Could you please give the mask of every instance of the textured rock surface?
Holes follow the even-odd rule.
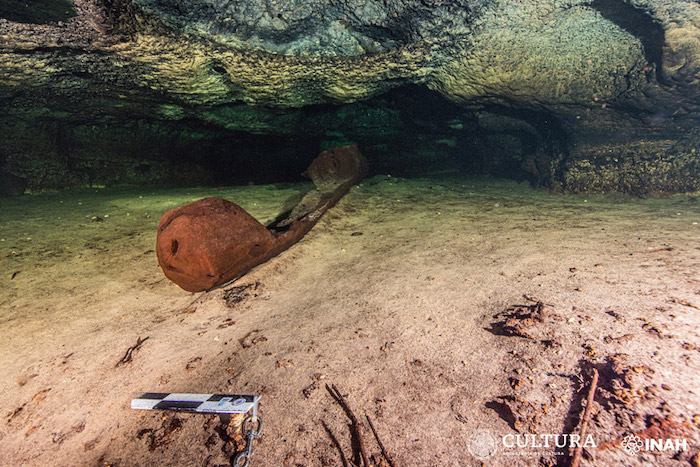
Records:
[[[414,143],[418,139],[411,109],[394,105],[383,96],[392,89],[416,90],[415,105],[423,110],[422,143],[401,155],[407,159],[431,159],[422,148],[445,146],[458,155],[456,166],[526,179],[555,188],[583,190],[584,180],[599,180],[586,188],[648,193],[652,184],[663,192],[685,187],[700,188],[697,183],[616,183],[602,172],[618,170],[599,156],[608,144],[630,145],[628,149],[669,144],[674,148],[662,154],[674,159],[664,178],[695,177],[697,138],[690,135],[700,113],[700,5],[690,0],[535,0],[527,2],[461,0],[318,1],[234,0],[180,2],[169,0],[74,0],[75,16],[25,18],[7,14],[0,21],[0,103],[5,111],[0,126],[18,132],[17,141],[0,143],[0,163],[9,171],[28,178],[32,187],[51,186],[31,174],[40,152],[34,144],[21,144],[16,121],[33,129],[50,154],[61,145],[51,138],[51,127],[103,126],[127,134],[133,125],[181,133],[182,147],[198,145],[188,134],[206,132],[211,143],[238,134],[310,135],[318,145],[332,133],[385,149],[383,157],[394,151],[389,133],[410,133]],[[418,89],[428,87],[459,106],[460,112],[447,118],[427,109],[434,99]],[[358,125],[362,107],[327,107],[362,102],[385,117],[370,125]],[[70,185],[85,181],[85,172],[74,169],[52,185]],[[631,171],[640,171],[658,156],[627,151],[627,159],[641,158]],[[142,135],[143,159],[155,158]],[[585,163],[606,168],[581,175]],[[82,134],[76,144],[89,147],[90,137]],[[136,165],[131,157],[122,157],[122,166]],[[163,171],[178,172],[169,159]],[[128,169],[120,177],[131,180]],[[654,176],[639,172],[641,180]]]

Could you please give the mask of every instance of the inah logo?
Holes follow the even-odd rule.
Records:
[[[665,451],[688,451],[688,440],[684,438],[665,439],[661,438],[657,439],[647,438],[642,439],[642,438],[633,434],[628,435],[622,440],[621,445],[629,454],[635,454],[641,451],[650,451],[654,452]]]
[[[621,443],[625,450],[630,454],[635,454],[639,452],[642,448],[644,444],[641,438],[632,434],[625,437]]]
[[[468,442],[468,450],[473,457],[478,460],[484,461],[496,454],[498,447],[499,441],[497,437],[487,430],[478,430],[469,437]]]

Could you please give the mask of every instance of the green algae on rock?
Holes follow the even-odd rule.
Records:
[[[700,159],[694,148],[688,152],[675,148],[674,141],[668,140],[659,141],[642,141],[617,145],[599,145],[589,148],[578,149],[580,159],[573,161],[565,170],[563,178],[564,189],[571,192],[588,193],[619,192],[642,196],[662,195],[671,193],[694,192],[700,190]]]

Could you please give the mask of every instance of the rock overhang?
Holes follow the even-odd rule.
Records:
[[[379,98],[393,89],[426,86],[464,109],[466,121],[480,114],[522,118],[533,115],[541,139],[557,135],[546,163],[576,152],[576,146],[552,149],[589,138],[617,138],[622,128],[628,140],[637,140],[655,132],[685,142],[698,114],[700,71],[700,6],[690,1],[557,0],[525,2],[429,1],[336,2],[216,1],[177,2],[170,0],[74,0],[78,16],[59,24],[31,25],[0,21],[0,98],[15,118],[66,118],[84,122],[101,119],[194,122],[227,130],[266,134],[292,134],[306,131],[303,120],[320,105],[347,105]],[[485,129],[497,132],[498,124]]]

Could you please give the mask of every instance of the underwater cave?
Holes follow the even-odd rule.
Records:
[[[0,465],[352,465],[356,466],[517,465],[697,465],[700,458],[700,225],[700,6],[695,0],[349,0],[322,2],[314,0],[0,0],[0,320],[3,378]]]

